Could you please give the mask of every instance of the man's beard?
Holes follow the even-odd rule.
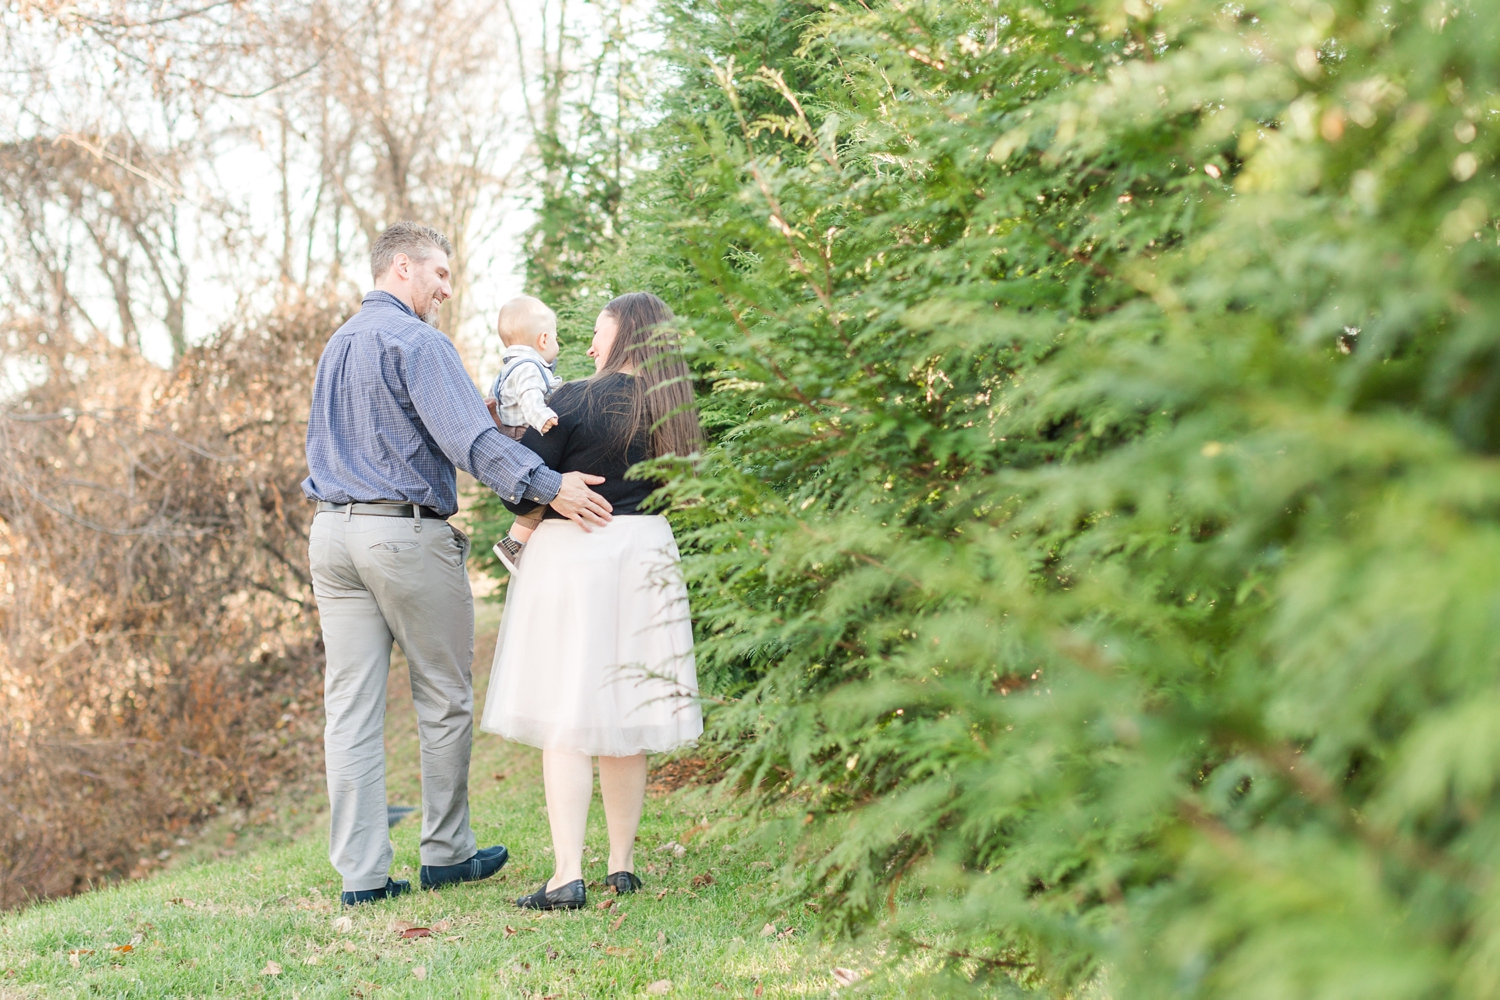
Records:
[[[436,286],[418,291],[413,297],[413,307],[419,318],[430,326],[436,327],[441,305],[436,300]]]
[[[423,313],[418,306],[418,314],[420,319],[431,326],[436,327],[440,311],[440,306],[435,300],[434,296],[429,295],[426,299],[427,310]]]

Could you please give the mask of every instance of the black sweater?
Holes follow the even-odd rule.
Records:
[[[654,480],[625,479],[626,469],[650,457],[648,431],[645,422],[635,428],[626,445],[626,433],[632,409],[632,375],[617,373],[602,378],[568,383],[556,389],[548,404],[558,415],[557,425],[544,435],[529,427],[520,443],[540,456],[546,465],[559,473],[580,472],[606,477],[606,481],[591,488],[611,503],[614,516],[636,514],[646,498],[658,485]],[[537,505],[531,502],[505,503],[515,513],[534,511]],[[545,518],[562,517],[548,506]]]

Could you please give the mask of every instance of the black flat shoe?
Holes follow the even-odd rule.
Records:
[[[468,860],[454,865],[444,866],[420,866],[420,884],[425,889],[435,889],[448,885],[485,879],[499,871],[508,861],[508,852],[505,846],[499,845],[480,850]]]
[[[634,892],[642,887],[642,882],[633,872],[619,871],[608,875],[605,880],[605,884],[613,889],[618,894],[626,894]]]
[[[380,900],[397,897],[410,891],[411,887],[410,881],[400,881],[388,878],[386,885],[375,889],[350,891],[342,891],[341,896],[341,903],[347,907]]]
[[[516,899],[516,904],[519,908],[540,910],[579,909],[586,905],[586,890],[584,881],[580,878],[549,892],[545,881],[535,893]]]

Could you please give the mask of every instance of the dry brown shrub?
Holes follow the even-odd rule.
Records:
[[[0,424],[0,909],[145,871],[167,838],[226,806],[248,806],[282,782],[315,779],[321,768],[319,733],[322,653],[307,572],[305,538],[312,511],[302,494],[305,424],[312,377],[322,344],[351,308],[331,299],[290,303],[186,353],[172,371],[163,371],[100,339],[84,344],[38,325],[6,331],[37,374],[30,390],[8,401]]]

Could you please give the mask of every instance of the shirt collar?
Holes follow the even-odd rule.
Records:
[[[365,295],[362,301],[362,305],[369,305],[377,302],[396,306],[414,318],[420,319],[410,305],[409,305],[390,293],[376,288]]]

